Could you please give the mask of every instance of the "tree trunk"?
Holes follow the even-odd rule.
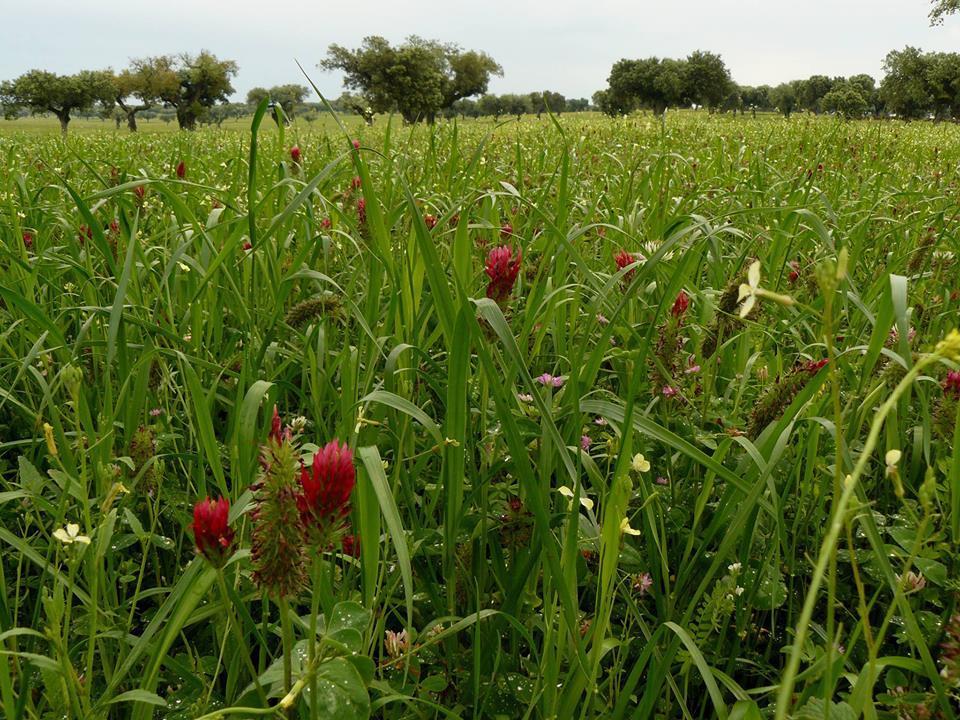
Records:
[[[119,115],[115,115],[114,117],[116,129],[119,130],[119,129],[121,125],[121,118]]]
[[[189,108],[183,107],[177,107],[177,116],[178,124],[181,130],[185,130],[192,131],[196,129],[197,122],[197,118]]]
[[[130,132],[137,132],[138,129],[135,110],[127,111],[127,122],[128,128]]]
[[[60,123],[62,136],[65,138],[68,133],[68,126],[70,121],[70,117],[68,112],[56,113]]]

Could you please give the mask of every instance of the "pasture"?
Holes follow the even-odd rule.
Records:
[[[958,243],[960,128],[951,124],[673,112],[613,119],[595,114],[407,126],[380,116],[373,126],[330,117],[283,127],[260,115],[186,134],[152,121],[135,136],[98,121],[76,121],[65,141],[53,121],[0,122],[0,665],[0,703],[5,717],[593,718],[956,717],[960,690],[957,545],[960,541],[960,369]],[[310,516],[310,473],[340,482],[349,498]],[[229,499],[229,518],[194,514],[206,497]]]

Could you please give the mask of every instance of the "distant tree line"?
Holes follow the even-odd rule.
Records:
[[[125,117],[130,130],[136,131],[138,114],[159,106],[174,109],[180,128],[190,130],[206,117],[216,103],[226,101],[234,91],[231,80],[237,73],[237,64],[230,60],[221,60],[206,50],[197,54],[165,55],[131,61],[130,67],[118,73],[111,70],[82,71],[73,75],[62,75],[42,70],[32,70],[13,80],[0,83],[0,100],[6,117],[14,117],[23,111],[33,114],[53,113],[58,119],[65,135],[72,116],[96,108],[105,116],[116,113]]]
[[[744,86],[734,83],[720,55],[697,50],[685,59],[651,58],[635,60],[623,59],[614,64],[608,78],[608,87],[594,94],[593,101],[598,109],[611,116],[626,114],[635,110],[649,110],[661,116],[668,107],[704,107],[711,111],[746,112],[779,112],[788,117],[795,112],[832,113],[846,118],[894,116],[906,119],[934,118],[960,120],[960,53],[925,53],[914,47],[888,52],[883,65],[885,75],[879,86],[870,75],[862,74],[846,77],[813,76],[776,85]]]

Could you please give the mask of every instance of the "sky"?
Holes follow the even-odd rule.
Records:
[[[929,0],[557,0],[488,0],[466,3],[456,0],[406,0],[393,2],[293,0],[274,2],[242,0],[0,0],[0,79],[10,79],[34,67],[68,74],[82,69],[123,68],[130,58],[204,49],[239,63],[235,99],[242,99],[251,87],[305,82],[295,60],[299,61],[323,93],[336,98],[342,91],[342,76],[316,67],[331,43],[357,48],[366,35],[381,35],[396,43],[413,34],[488,52],[503,66],[504,76],[493,80],[489,91],[499,93],[552,89],[570,97],[586,97],[605,86],[611,65],[619,59],[651,56],[681,57],[698,48],[720,53],[738,84],[771,84],[815,74],[850,75],[866,72],[880,79],[884,54],[909,44],[927,50],[960,51],[960,14],[939,27],[928,26]]]

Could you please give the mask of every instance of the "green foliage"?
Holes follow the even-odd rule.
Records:
[[[113,103],[111,74],[99,71],[82,71],[74,75],[64,76],[42,70],[32,70],[11,81],[0,84],[0,98],[7,116],[16,109],[22,107],[35,114],[51,112],[60,120],[62,132],[66,134],[72,111],[90,109],[96,102]]]
[[[352,51],[335,43],[329,47],[327,58],[320,64],[325,69],[343,71],[345,87],[360,91],[373,111],[378,113],[399,112],[407,123],[422,120],[433,121],[441,111],[451,107],[459,100],[486,92],[490,77],[502,74],[502,69],[490,56],[478,51],[465,51],[457,46],[412,36],[395,48],[381,36],[366,37],[361,47]]]
[[[54,134],[5,125],[0,140],[0,481],[0,710],[4,717],[150,718],[277,717],[282,698],[292,717],[661,718],[841,717],[956,716],[960,671],[957,603],[960,532],[960,389],[955,338],[958,285],[950,221],[959,211],[960,127],[901,122],[676,111],[661,119],[580,114],[474,120],[405,128],[352,115],[274,125],[261,101],[254,131],[200,129],[194,133],[91,131],[63,143]],[[297,489],[300,462],[335,437],[356,450],[357,479],[343,541],[297,557],[296,591],[264,601],[253,580],[271,579],[261,550],[298,549],[297,507],[280,488]],[[221,571],[195,555],[191,508],[205,494],[228,497],[234,543]],[[502,306],[487,298],[486,256],[498,244],[523,252],[519,276]],[[273,406],[299,429],[302,452],[262,456]],[[776,90],[737,88],[739,108],[775,102]],[[866,78],[841,83],[865,100]],[[177,179],[171,158],[184,158],[188,180]]]

